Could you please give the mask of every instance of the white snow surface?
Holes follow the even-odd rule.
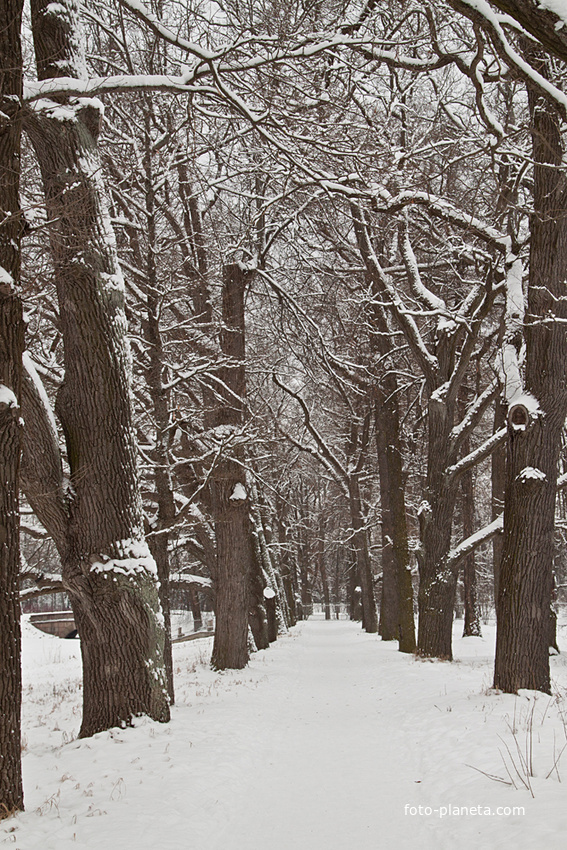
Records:
[[[553,658],[553,697],[528,691],[516,696],[491,693],[494,627],[484,626],[485,637],[461,639],[462,622],[455,623],[455,663],[418,661],[347,621],[309,620],[266,650],[255,654],[246,670],[215,673],[208,668],[211,638],[175,645],[176,702],[169,725],[139,718],[133,728],[112,730],[81,741],[76,738],[80,722],[81,685],[79,641],[61,640],[39,632],[23,620],[23,762],[26,811],[0,823],[0,844],[20,850],[182,850],[188,846],[210,850],[243,850],[267,846],[274,850],[375,850],[389,846],[401,850],[524,848],[563,849],[567,827],[566,786],[552,769],[566,741],[567,671],[564,655]],[[513,773],[518,789],[489,778],[489,774],[509,781],[500,753],[518,760],[516,741],[523,753],[531,740],[534,760],[533,797]],[[561,778],[567,768],[567,755],[557,764]],[[521,808],[516,814],[495,814],[500,809]],[[561,628],[560,641],[567,649],[566,632]]]
[[[0,266],[0,283],[12,287],[14,284],[14,280],[11,274],[2,266]]]
[[[246,500],[248,496],[245,488],[243,484],[238,481],[234,486],[233,491],[229,499],[235,501],[239,501]]]
[[[145,539],[125,539],[117,542],[116,547],[122,556],[114,559],[104,554],[102,561],[94,560],[91,567],[92,572],[99,573],[116,573],[130,576],[146,572],[157,576],[157,567]]]
[[[533,467],[526,467],[518,474],[518,479],[523,481],[528,480],[539,480],[543,481],[546,479],[546,475],[543,471]]]
[[[539,402],[530,392],[522,391],[518,391],[511,397],[507,399],[509,408],[518,405],[525,407],[529,415],[533,420],[543,413],[542,412]]]
[[[523,395],[523,382],[520,367],[520,359],[513,343],[504,342],[501,350],[497,356],[497,367],[504,385],[504,394],[509,406],[518,398]]]
[[[555,13],[560,18],[564,24],[567,23],[567,0],[540,0],[539,4],[540,8],[548,10]]]
[[[0,403],[6,407],[11,408],[18,408],[18,403],[17,399],[12,389],[3,384],[0,383]]]

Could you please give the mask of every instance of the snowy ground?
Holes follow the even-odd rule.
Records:
[[[485,627],[485,639],[460,639],[462,623],[455,623],[456,663],[420,662],[367,635],[349,621],[310,620],[265,652],[257,653],[245,671],[217,674],[207,668],[212,639],[175,644],[177,702],[170,725],[161,725],[141,718],[133,729],[109,731],[84,741],[75,740],[80,721],[79,641],[65,641],[40,633],[24,621],[24,772],[26,812],[0,824],[0,843],[23,850],[101,850],[115,846],[123,850],[246,850],[266,846],[273,850],[375,850],[379,848],[474,848],[478,850],[564,848],[567,829],[567,751],[560,757],[567,740],[567,656],[553,658],[554,697],[526,692],[517,697],[490,693],[494,628]],[[533,758],[534,777],[528,777],[522,763]],[[517,787],[489,778],[488,773],[510,783],[509,773]]]

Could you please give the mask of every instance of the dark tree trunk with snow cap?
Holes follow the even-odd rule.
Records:
[[[534,166],[534,210],[531,220],[530,265],[525,333],[526,347],[525,389],[537,400],[538,406],[528,417],[525,425],[509,422],[508,456],[504,514],[504,534],[497,611],[497,635],[494,686],[507,692],[516,692],[521,688],[550,691],[549,653],[549,616],[552,592],[553,543],[557,472],[562,432],[567,414],[567,287],[565,272],[567,265],[567,189],[563,163],[564,152],[562,138],[564,127],[557,107],[528,88],[531,119]],[[540,62],[540,70],[545,74],[545,62]]]
[[[83,737],[113,726],[129,724],[134,716],[145,713],[161,722],[170,719],[164,663],[164,621],[159,602],[156,568],[144,538],[142,508],[136,467],[137,447],[133,429],[130,393],[130,362],[123,287],[109,216],[96,143],[101,117],[95,102],[78,98],[31,106],[25,123],[41,167],[50,227],[51,250],[59,304],[64,350],[65,378],[57,400],[57,409],[65,434],[71,479],[66,546],[62,555],[64,581],[71,600],[81,641],[84,680]],[[39,79],[54,76],[80,76],[82,67],[74,0],[51,5],[45,0],[31,0],[32,22]]]
[[[264,574],[262,568],[262,562],[260,546],[257,533],[253,532],[252,537],[252,547],[253,555],[249,577],[249,609],[248,620],[257,650],[269,648],[268,625],[264,594],[264,589],[266,585]]]
[[[249,661],[248,635],[249,583],[253,554],[249,497],[246,484],[244,447],[238,437],[244,418],[246,392],[244,295],[251,274],[237,264],[231,264],[224,267],[223,286],[221,349],[230,362],[219,370],[218,401],[209,423],[210,427],[216,428],[218,437],[233,444],[215,464],[210,476],[209,488],[211,509],[215,526],[217,557],[215,582],[216,598],[216,628],[211,664],[216,669],[243,668]]]

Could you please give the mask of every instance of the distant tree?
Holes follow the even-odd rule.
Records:
[[[459,418],[458,396],[477,343],[486,332],[486,322],[496,295],[492,269],[485,270],[485,280],[476,284],[472,292],[461,295],[456,307],[450,308],[445,300],[425,285],[411,243],[406,223],[400,229],[400,252],[411,295],[406,295],[401,286],[396,287],[380,263],[363,213],[354,209],[354,221],[358,244],[372,281],[373,298],[386,304],[422,371],[427,395],[427,468],[423,500],[419,510],[420,542],[417,554],[420,574],[418,650],[423,656],[452,657],[452,624],[458,568],[461,558],[450,557],[454,512],[462,475],[490,453],[504,437],[503,431],[462,458],[462,448],[497,394],[496,384],[488,385],[468,407],[465,414]],[[438,331],[428,344],[406,306],[408,296],[440,313]]]
[[[298,440],[287,428],[282,428],[282,432],[294,447],[308,454],[320,464],[321,470],[331,477],[343,493],[348,505],[352,539],[351,544],[356,560],[357,581],[362,588],[363,626],[368,633],[378,632],[378,621],[367,523],[368,509],[364,495],[363,479],[367,476],[365,466],[370,446],[371,410],[357,411],[354,405],[346,405],[349,416],[345,426],[346,434],[341,435],[343,444],[338,446],[329,439],[330,435],[318,426],[312,411],[302,395],[284,384],[275,374],[275,384],[296,401],[300,408],[305,436]]]
[[[481,636],[481,630],[480,617],[477,598],[477,576],[474,549],[463,558],[463,595],[464,617],[463,636]],[[474,482],[473,470],[469,469],[463,475],[461,479],[461,499],[462,539],[468,539],[474,534],[475,528]],[[463,455],[467,456],[470,452],[470,445],[467,441],[463,447]]]

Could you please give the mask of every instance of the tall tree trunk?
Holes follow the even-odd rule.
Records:
[[[240,668],[245,667],[249,660],[248,641],[249,579],[253,557],[251,527],[249,512],[250,503],[246,487],[244,446],[237,444],[217,461],[211,473],[209,486],[212,512],[215,526],[217,551],[216,588],[216,629],[211,663],[215,669]],[[235,434],[243,424],[246,393],[244,295],[250,276],[238,263],[225,266],[223,276],[223,289],[221,347],[223,354],[233,362],[219,370],[220,382],[218,392],[221,397],[210,424],[222,433]]]
[[[199,631],[203,628],[202,612],[200,604],[199,595],[195,587],[193,585],[187,592],[187,601],[193,617],[193,627],[194,631]]]
[[[264,594],[266,583],[262,566],[262,555],[258,535],[256,530],[252,533],[253,555],[249,576],[249,612],[248,619],[257,649],[265,649],[269,647],[268,622]]]
[[[341,574],[340,555],[340,551],[337,546],[335,549],[335,558],[333,580],[333,600],[335,617],[338,621],[340,619],[341,595]]]
[[[475,550],[464,557],[463,566],[463,590],[464,620],[463,637],[470,636],[481,636],[481,630],[477,599],[477,582]],[[475,532],[475,514],[474,479],[473,470],[469,469],[462,474],[461,481],[461,502],[462,536],[463,541],[468,538]],[[465,377],[459,391],[459,411],[462,420],[465,416],[470,397],[470,388]],[[462,445],[461,454],[465,457],[469,454],[471,449],[470,439],[467,435]]]
[[[475,555],[474,551],[465,557],[463,567],[464,624],[463,636],[481,636],[481,630],[477,599],[477,583]],[[462,474],[461,485],[462,536],[465,540],[474,533],[474,481],[472,469]],[[467,439],[463,447],[463,454],[468,454],[470,445]]]
[[[352,621],[359,621],[362,617],[360,591],[358,583],[358,570],[354,548],[351,543],[348,549],[347,582],[347,587],[349,606],[349,616]]]
[[[136,468],[137,448],[134,436],[130,395],[130,356],[126,333],[123,286],[110,224],[96,143],[101,117],[95,104],[79,99],[55,105],[41,104],[30,109],[26,125],[40,164],[49,216],[51,245],[64,345],[65,378],[56,403],[65,434],[73,495],[70,501],[66,546],[62,556],[63,578],[70,597],[80,637],[83,663],[83,720],[80,735],[84,737],[113,726],[128,724],[134,716],[144,713],[162,722],[170,719],[164,663],[164,623],[158,595],[157,570],[144,538],[142,509]],[[46,0],[31,0],[32,23],[39,78],[81,75],[75,3],[69,0],[53,6]]]
[[[298,513],[297,519],[298,537],[297,553],[298,559],[298,575],[300,587],[299,590],[301,613],[300,619],[307,619],[312,612],[313,606],[312,585],[312,581],[309,568],[309,549],[306,530],[307,516],[307,507],[303,492],[300,491],[297,507]]]
[[[322,584],[324,604],[325,618],[327,620],[331,620],[331,602],[330,589],[327,570],[325,563],[323,561],[320,567],[320,572]]]
[[[492,291],[477,304],[475,320],[463,338],[461,326],[453,329],[439,327],[435,342],[435,355],[428,352],[415,326],[407,320],[407,315],[393,295],[392,284],[377,258],[368,225],[369,218],[353,203],[351,209],[357,241],[371,284],[371,290],[377,305],[388,304],[423,371],[428,395],[428,434],[426,487],[420,511],[420,546],[417,553],[420,578],[418,601],[419,612],[418,649],[420,655],[452,659],[452,625],[456,585],[456,571],[450,567],[450,549],[454,506],[458,492],[458,475],[449,472],[458,459],[457,453],[463,436],[475,427],[479,418],[473,415],[458,435],[452,433],[455,417],[455,404],[460,382],[464,378],[482,323],[492,305]],[[400,250],[409,277],[420,291],[419,272],[406,225],[400,227]],[[491,398],[489,393],[482,404],[487,404]]]
[[[277,496],[276,511],[277,536],[279,551],[279,561],[283,590],[286,598],[288,614],[288,626],[294,626],[297,622],[297,617],[295,593],[294,580],[294,570],[292,564],[292,542],[290,538],[289,532],[284,513],[285,509],[283,500]]]
[[[317,551],[318,567],[322,585],[324,603],[325,619],[330,621],[331,617],[331,607],[330,590],[325,557],[325,535],[326,523],[324,513],[320,509],[318,546]]]
[[[276,596],[270,588],[266,588],[265,593],[265,599],[268,630],[268,639],[270,643],[277,641],[278,627],[278,621],[276,603]]]
[[[366,530],[362,508],[362,501],[357,477],[353,474],[349,481],[349,495],[350,517],[353,530],[353,545],[355,552],[359,584],[361,588],[362,606],[362,625],[367,633],[378,633],[378,619],[374,589],[373,577],[367,530]]]
[[[385,609],[383,618],[381,605],[380,621],[381,635],[384,640],[398,639],[400,651],[410,653],[415,651],[416,645],[413,603],[413,587],[410,565],[405,503],[405,492],[403,476],[399,413],[397,399],[397,381],[394,373],[384,377],[376,402],[375,414],[383,524],[383,546],[388,559],[388,572],[392,571],[392,577],[386,588],[386,570],[384,566],[383,603]],[[395,595],[395,599],[390,604],[389,597]]]
[[[504,511],[504,499],[506,475],[506,445],[501,445],[491,455],[491,520],[495,520]],[[494,537],[492,544],[493,561],[494,605],[496,610],[499,588],[499,576],[503,542],[503,536],[499,534]],[[506,405],[498,398],[495,405],[493,432],[495,433],[505,426],[506,420]]]
[[[562,134],[564,127],[558,107],[528,87],[534,166],[534,211],[531,218],[530,261],[525,332],[526,348],[525,389],[539,402],[539,408],[532,416],[520,400],[510,410],[504,519],[504,534],[497,611],[497,633],[494,686],[512,694],[522,688],[550,692],[548,641],[552,580],[553,542],[556,486],[561,435],[567,414],[567,336],[565,332],[567,317],[567,285],[564,277],[567,264],[567,199]],[[546,74],[546,63],[541,61],[539,70]]]
[[[378,407],[382,400],[376,400],[376,439],[378,451],[378,461],[380,485],[381,529],[382,544],[381,553],[382,576],[380,606],[379,633],[383,641],[390,641],[397,640],[399,635],[399,597],[395,557],[393,549],[393,521],[389,497],[390,484],[389,479],[389,471],[386,456],[387,447],[382,423],[379,419]]]
[[[352,545],[356,559],[356,566],[361,593],[362,615],[362,628],[369,633],[378,633],[378,617],[374,587],[374,581],[363,495],[361,488],[361,479],[370,441],[370,427],[372,419],[372,408],[364,413],[360,424],[355,417],[351,422],[345,453],[347,458],[347,472],[343,480],[347,490],[352,534]]]
[[[261,557],[261,561],[266,580],[266,587],[274,592],[273,602],[269,604],[276,610],[276,633],[284,634],[287,630],[289,623],[289,613],[282,581],[273,554],[271,525],[266,518],[269,514],[269,507],[266,503],[256,481],[253,478],[250,482],[251,495],[254,506],[251,512],[251,520],[253,529],[258,541]]]
[[[453,514],[458,490],[456,484],[447,484],[445,477],[450,428],[453,422],[453,416],[444,399],[432,397],[429,403],[428,465],[425,498],[420,508],[420,550],[418,556],[420,579],[418,598],[419,612],[418,635],[418,652],[425,657],[435,657],[452,660],[452,627],[457,578],[455,572],[447,568],[446,561],[450,549]]]
[[[21,424],[20,420],[22,357],[24,342],[24,326],[19,288],[20,274],[20,246],[22,223],[19,197],[21,121],[22,69],[21,36],[22,0],[5,0],[0,9],[0,194],[2,210],[0,228],[0,819],[24,808],[21,763],[21,667],[19,589],[18,579],[20,564],[19,533],[19,473],[21,446]]]

